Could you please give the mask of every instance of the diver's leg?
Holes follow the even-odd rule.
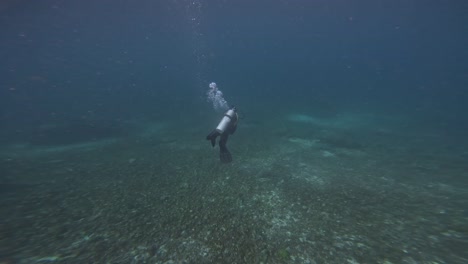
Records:
[[[227,148],[226,145],[228,138],[228,133],[223,133],[220,138],[219,144],[220,150],[220,161],[223,163],[228,163],[232,161],[232,157],[231,154]]]

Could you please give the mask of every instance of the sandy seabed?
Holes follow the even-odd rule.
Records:
[[[32,146],[27,144],[7,146],[1,154],[0,164],[2,168],[0,220],[0,263],[387,263],[468,263],[468,170],[466,146],[445,140],[442,134],[402,130],[397,127],[366,126],[350,127],[350,122],[317,122],[313,119],[295,116],[279,126],[277,121],[269,123],[240,123],[238,131],[228,142],[235,161],[230,164],[219,164],[217,151],[204,140],[204,131],[194,131],[185,136],[181,131],[176,135],[149,125],[148,132],[123,138],[101,140],[65,146]]]

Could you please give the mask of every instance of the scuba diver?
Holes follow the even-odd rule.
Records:
[[[206,138],[206,139],[211,141],[212,147],[215,147],[217,137],[220,136],[219,144],[220,152],[220,161],[223,163],[228,163],[232,161],[232,157],[231,154],[227,148],[226,145],[229,135],[233,134],[236,130],[239,117],[238,116],[237,111],[235,107],[231,107],[224,115],[222,119],[218,125]]]

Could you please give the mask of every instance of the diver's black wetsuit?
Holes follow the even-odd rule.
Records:
[[[235,113],[234,118],[232,118],[228,128],[222,133],[221,133],[215,129],[206,137],[206,139],[211,141],[212,146],[214,147],[216,143],[216,136],[220,136],[219,144],[220,150],[220,161],[223,163],[228,163],[232,161],[232,156],[228,149],[226,145],[228,140],[229,135],[234,134],[237,128],[238,118],[237,113],[236,115]]]

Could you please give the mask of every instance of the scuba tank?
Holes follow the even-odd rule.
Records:
[[[220,133],[221,134],[228,128],[231,122],[232,122],[236,123],[238,118],[237,116],[235,107],[233,107],[227,111],[222,119],[216,128],[216,131]]]

